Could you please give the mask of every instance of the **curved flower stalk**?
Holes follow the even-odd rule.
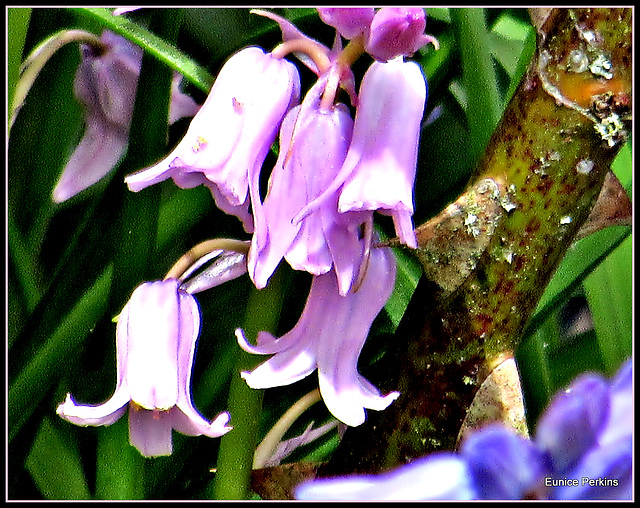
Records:
[[[339,295],[336,275],[333,271],[314,277],[307,302],[298,322],[292,330],[278,338],[266,332],[259,332],[256,346],[249,344],[242,330],[238,329],[236,333],[240,346],[250,353],[275,355],[250,372],[243,372],[242,376],[250,387],[259,389],[291,384],[318,370],[320,392],[329,410],[346,425],[357,426],[365,421],[365,408],[383,410],[399,395],[397,391],[382,396],[376,387],[359,374],[357,368],[358,357],[366,339],[373,320],[385,304],[393,289],[395,280],[395,259],[390,249],[381,248],[372,250],[366,273],[359,288],[343,296]]]
[[[415,500],[477,499],[484,500],[514,499],[615,500],[632,499],[632,447],[633,413],[632,363],[630,359],[622,367],[611,384],[598,374],[585,374],[576,379],[566,390],[556,395],[538,423],[535,438],[531,441],[498,424],[492,424],[471,434],[464,442],[459,453],[440,452],[418,459],[387,474],[316,480],[297,487],[296,498],[308,500],[380,500],[384,499]]]
[[[191,373],[200,323],[198,304],[193,296],[179,289],[177,280],[169,280],[143,283],[135,290],[118,318],[116,335],[117,379],[115,392],[109,400],[99,405],[77,405],[69,393],[57,410],[58,415],[70,422],[82,426],[111,425],[129,409],[129,422],[130,442],[145,457],[170,455],[172,451],[172,429],[189,436],[205,435],[211,437],[219,437],[230,430],[228,413],[222,413],[211,422],[206,421],[192,404],[190,392]]]
[[[281,122],[287,110],[299,101],[300,87],[298,71],[293,64],[283,59],[277,58],[257,47],[248,47],[233,55],[222,68],[207,99],[191,123],[185,136],[175,149],[158,164],[126,177],[125,181],[130,189],[135,192],[171,177],[180,188],[189,188],[203,184],[209,187],[218,207],[227,213],[238,216],[242,221],[246,231],[254,229],[249,211],[249,181],[258,179],[261,167],[271,145],[275,139]]]
[[[100,39],[106,48],[102,53],[87,44],[81,44],[81,62],[74,81],[75,96],[85,109],[86,130],[82,139],[66,165],[53,191],[52,200],[57,203],[63,202],[96,183],[112,171],[125,152],[128,141],[143,50],[126,39],[105,30]],[[173,79],[169,123],[173,123],[181,118],[195,115],[199,108],[193,99],[179,90],[180,74],[175,74]]]

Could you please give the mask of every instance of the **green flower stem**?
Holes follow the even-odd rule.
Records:
[[[231,382],[228,404],[233,430],[222,437],[218,457],[215,476],[210,488],[209,496],[213,499],[241,500],[250,498],[249,485],[255,450],[258,443],[258,435],[263,396],[263,391],[251,389],[240,376],[240,372],[254,368],[263,358],[240,351],[236,362],[237,367]],[[262,330],[275,333],[282,305],[282,272],[275,272],[267,288],[260,290],[253,289],[247,308],[244,330],[248,337],[254,337]]]
[[[7,14],[8,34],[7,41],[8,45],[7,52],[7,75],[8,99],[9,127],[12,123],[13,113],[15,109],[14,104],[14,97],[16,88],[20,73],[20,68],[26,35],[29,24],[31,13],[31,8],[7,8]]]

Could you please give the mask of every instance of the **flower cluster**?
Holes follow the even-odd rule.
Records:
[[[252,11],[278,22],[284,41],[270,52],[252,45],[231,56],[220,71],[206,101],[194,117],[183,139],[163,160],[124,179],[134,193],[170,178],[181,189],[206,185],[220,209],[239,218],[246,232],[252,234],[245,268],[257,288],[264,288],[282,260],[313,277],[307,303],[295,328],[279,338],[262,331],[253,346],[239,329],[236,333],[240,347],[252,353],[274,355],[251,372],[241,373],[251,388],[265,388],[290,384],[317,370],[321,395],[334,416],[348,425],[360,425],[365,419],[365,408],[383,410],[399,395],[395,392],[383,395],[357,371],[358,358],[372,323],[392,293],[395,282],[395,259],[390,249],[374,246],[374,212],[390,215],[401,243],[417,247],[412,221],[413,193],[420,130],[428,86],[419,65],[404,58],[435,39],[424,34],[425,16],[423,8],[318,9],[322,19],[337,30],[331,49],[304,34],[288,21],[267,11]],[[161,324],[173,323],[167,330],[153,329],[160,333],[167,349],[154,367],[144,367],[137,356],[119,351],[121,371],[115,397],[99,409],[105,413],[92,417],[88,408],[75,405],[70,398],[59,408],[59,414],[77,424],[105,424],[117,418],[130,398],[130,420],[142,410],[172,417],[158,419],[184,433],[215,435],[227,430],[217,419],[210,430],[196,419],[184,393],[168,392],[167,379],[144,375],[150,368],[157,376],[164,367],[177,375],[179,390],[189,390],[185,370],[192,358],[183,353],[183,341],[196,339],[175,326],[184,321],[181,309],[163,318],[164,306],[153,311]],[[118,339],[120,348],[132,347],[158,357],[135,327],[119,324]],[[298,67],[285,58],[292,54],[317,75],[317,82],[303,95]],[[351,66],[365,52],[374,58],[357,92]],[[267,190],[260,187],[268,152],[277,139],[280,153],[270,171]],[[132,428],[132,441],[147,456],[168,452],[166,436],[153,447],[144,447]],[[121,319],[124,324],[132,321],[139,290],[154,295],[153,285],[137,290]],[[131,391],[129,378],[135,378],[147,393],[140,395]],[[188,303],[190,295],[173,282],[172,290]],[[151,307],[141,308],[141,321],[151,321]],[[345,90],[351,106],[339,101],[339,89]],[[178,357],[168,357],[171,347],[177,347]],[[189,314],[190,330],[196,328],[195,318]]]
[[[565,390],[556,395],[538,422],[534,439],[529,440],[498,424],[491,424],[471,434],[463,443],[459,453],[440,452],[414,461],[391,472],[375,475],[315,480],[297,487],[296,498],[307,500],[509,500],[520,499],[593,500],[630,500],[632,493],[632,445],[633,411],[632,363],[629,359],[610,383],[599,374],[583,374]]]

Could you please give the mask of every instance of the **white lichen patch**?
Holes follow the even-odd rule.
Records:
[[[589,65],[589,70],[593,75],[607,79],[613,78],[612,70],[613,66],[610,60],[604,54],[600,53]]]
[[[581,174],[585,175],[590,173],[594,166],[594,162],[592,160],[586,159],[581,159],[576,165],[576,171],[580,174]]]

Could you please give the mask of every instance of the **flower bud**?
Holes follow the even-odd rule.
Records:
[[[368,38],[365,44],[365,50],[378,61],[385,62],[401,55],[410,56],[420,48],[433,40],[433,38],[424,34],[426,23],[426,16],[423,8],[414,7],[410,8],[390,7],[385,7],[376,12],[371,25]]]

